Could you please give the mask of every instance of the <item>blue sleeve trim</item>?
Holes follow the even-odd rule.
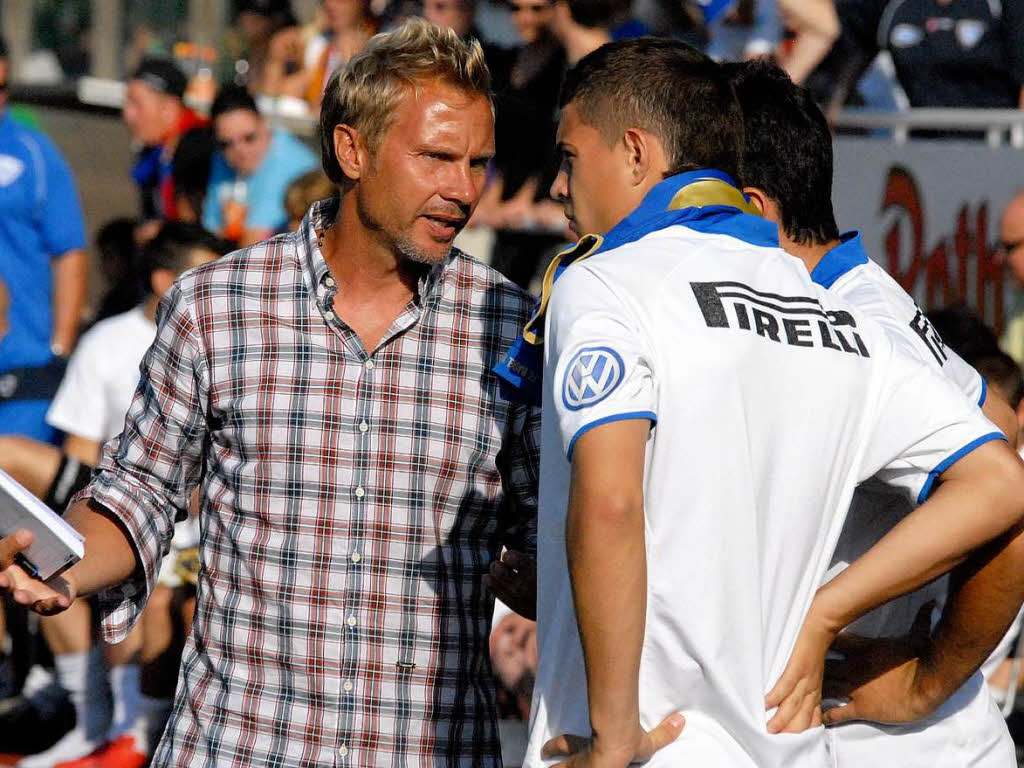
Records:
[[[978,404],[979,407],[983,407],[986,401],[987,397],[987,383],[984,377],[978,374],[981,379],[981,393],[979,397]]]
[[[917,498],[917,504],[923,504],[931,494],[935,481],[941,473],[945,471],[955,463],[966,455],[982,445],[995,440],[1007,440],[1001,432],[992,432],[976,439],[961,448],[937,465],[929,474]]]
[[[569,444],[567,452],[567,458],[571,463],[574,447],[577,440],[585,433],[601,425],[613,422],[625,420],[634,420],[645,419],[651,421],[652,426],[656,425],[657,421],[657,417],[655,413],[651,411],[637,411],[603,417],[581,427],[574,435]]]

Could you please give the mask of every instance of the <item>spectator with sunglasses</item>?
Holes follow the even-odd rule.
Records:
[[[238,86],[224,86],[211,106],[211,116],[217,149],[213,157],[202,222],[206,228],[243,247],[260,241],[281,230],[287,219],[283,202],[288,185],[296,178],[317,166],[316,158],[310,150],[285,130],[272,127],[260,113],[252,96]]]

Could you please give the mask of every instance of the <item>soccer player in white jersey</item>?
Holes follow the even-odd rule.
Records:
[[[640,39],[606,45],[582,60],[566,77],[559,134],[564,165],[553,188],[576,232],[600,232],[561,257],[547,279],[558,279],[542,304],[544,372],[538,606],[539,661],[526,766],[549,765],[571,750],[567,765],[624,766],[637,757],[654,766],[793,768],[828,764],[823,730],[769,735],[764,695],[780,677],[800,634],[800,677],[782,706],[817,700],[826,650],[839,628],[876,605],[947,570],[969,551],[1021,522],[1024,468],[993,426],[941,376],[895,352],[884,331],[811,282],[803,265],[779,249],[775,225],[750,214],[735,181],[742,149],[742,118],[723,70],[697,51],[673,41]],[[819,590],[856,483],[879,473],[917,496],[944,469],[941,486],[888,537],[824,588]],[[526,357],[509,361],[506,369],[528,383],[537,379]],[[527,346],[541,340],[536,325],[523,334]]]
[[[825,687],[851,700],[847,707],[830,711],[830,721],[879,720],[890,725],[852,723],[829,729],[838,768],[875,764],[901,768],[926,764],[935,768],[1011,768],[1016,765],[1014,747],[1001,714],[991,701],[978,667],[994,649],[1024,599],[1024,537],[1017,536],[966,561],[949,579],[943,578],[872,611],[850,627],[857,635],[894,640],[845,642],[848,657]],[[832,138],[826,120],[806,89],[794,85],[783,71],[770,63],[727,64],[745,119],[744,179],[746,192],[770,220],[777,222],[783,247],[804,262],[813,280],[880,323],[898,347],[951,379],[970,402],[983,406],[987,415],[1015,438],[1017,426],[1013,412],[996,392],[986,392],[984,379],[945,344],[911,297],[879,265],[867,258],[858,233],[839,234],[832,209]],[[829,574],[841,569],[877,542],[913,505],[872,482],[857,490]],[[954,587],[933,640],[929,640],[931,605],[944,603],[951,582]],[[922,632],[910,637],[917,615]]]

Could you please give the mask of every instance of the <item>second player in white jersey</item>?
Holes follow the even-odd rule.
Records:
[[[1015,749],[1002,716],[990,696],[982,674],[979,670],[927,719],[910,725],[882,725],[856,722],[839,725],[828,731],[838,768],[866,765],[886,754],[891,765],[912,765],[925,760],[930,768],[1012,768],[1015,764]],[[817,263],[811,278],[883,326],[894,343],[910,355],[948,377],[972,404],[983,405],[987,395],[984,379],[945,344],[916,303],[887,272],[866,256],[859,233],[849,233]],[[876,482],[865,483],[856,490],[826,581],[863,554],[912,509],[911,501]],[[948,592],[948,577],[943,577],[918,590],[879,607],[852,624],[848,631],[868,637],[901,637],[907,635],[919,611],[930,601],[936,605],[936,616]]]
[[[807,91],[794,85],[782,71],[768,63],[747,63],[728,65],[746,124],[744,157],[746,190],[766,215],[778,224],[782,246],[800,259],[815,281],[880,324],[898,349],[953,381],[968,401],[998,415],[1001,406],[1010,418],[1004,429],[1012,429],[1013,417],[1004,403],[988,402],[984,379],[946,344],[908,293],[865,253],[860,236],[852,233],[840,237],[831,204],[832,177],[832,137],[826,119]],[[941,696],[928,696],[929,705],[938,707],[925,718],[909,725],[879,725],[857,722],[838,725],[828,730],[838,768],[883,764],[892,768],[911,768],[925,764],[931,768],[1011,768],[1016,764],[1013,745],[1004,722],[992,703],[980,672],[969,676],[969,664],[949,677],[957,683],[941,686]],[[883,484],[872,480],[857,489],[827,578],[831,578],[867,550],[913,509],[913,500],[891,493]],[[910,630],[918,614],[930,601],[936,604],[935,617],[947,595],[948,579],[943,577],[913,593],[883,605],[855,622],[848,630],[872,638],[903,638]],[[976,639],[959,637],[957,654],[937,653],[937,658],[969,657]],[[949,664],[943,669],[930,669],[930,681],[949,673]],[[894,719],[906,719],[886,702],[879,701]],[[938,702],[962,680],[966,680],[944,704]],[[970,630],[983,637],[985,631],[977,621]],[[927,629],[930,617],[922,615],[922,629]],[[1000,595],[1012,608],[1013,596]]]
[[[740,213],[705,215],[706,209],[690,209],[694,218],[664,229],[665,214],[685,186],[715,174],[696,172],[674,176],[653,188],[640,207],[609,234],[605,249],[566,270],[553,290],[546,331],[539,542],[538,637],[540,658],[526,766],[541,765],[540,746],[557,733],[589,733],[585,673],[565,553],[566,503],[574,443],[590,429],[621,419],[648,419],[652,425],[644,481],[647,575],[647,616],[640,672],[640,720],[649,728],[677,709],[688,718],[682,737],[653,757],[656,766],[822,766],[828,759],[824,730],[768,735],[763,699],[783,670],[813,596],[824,577],[856,484],[879,473],[916,496],[926,492],[942,463],[1002,435],[944,379],[895,351],[882,329],[854,314],[844,302],[814,284],[801,264],[778,249],[774,224]]]

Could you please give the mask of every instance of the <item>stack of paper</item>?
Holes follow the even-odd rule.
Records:
[[[58,515],[7,474],[0,470],[0,537],[9,535],[20,529],[30,530],[35,536],[33,544],[23,551],[19,563],[34,576],[42,580],[47,580],[75,563],[84,556],[84,538],[71,526]]]

